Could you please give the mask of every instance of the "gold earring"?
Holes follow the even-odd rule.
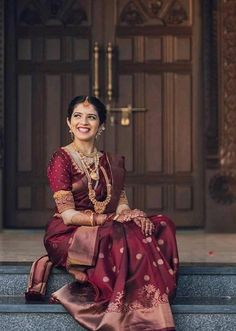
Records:
[[[96,138],[97,140],[105,129],[105,127],[103,124],[98,130],[96,136]]]
[[[72,142],[74,139],[74,134],[71,129],[69,131],[71,138]]]

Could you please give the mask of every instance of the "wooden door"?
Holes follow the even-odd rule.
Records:
[[[127,127],[117,126],[109,131],[109,148],[125,154],[128,173],[127,180],[129,191],[129,196],[133,206],[137,206],[149,213],[164,213],[173,218],[178,226],[203,226],[203,184],[202,171],[203,163],[202,156],[201,93],[200,86],[201,82],[200,63],[200,9],[199,2],[187,0],[183,1],[136,1],[120,0],[115,2],[108,21],[104,39],[106,43],[110,41],[117,47],[119,60],[117,80],[118,90],[118,97],[115,106],[124,106],[131,102],[134,107],[146,108],[147,112],[133,113],[131,125]],[[110,28],[112,22],[115,29]]]
[[[8,146],[6,156],[6,226],[11,227],[43,227],[52,213],[53,203],[46,179],[46,165],[52,153],[58,146],[68,143],[69,139],[65,122],[67,104],[72,96],[82,94],[91,94],[93,90],[93,44],[98,41],[100,49],[99,89],[101,98],[105,103],[109,102],[107,95],[107,63],[106,50],[109,42],[113,48],[113,97],[110,103],[111,107],[123,107],[129,104],[137,108],[146,108],[144,112],[132,112],[129,126],[120,125],[121,114],[117,113],[108,118],[106,133],[100,144],[101,148],[125,155],[127,171],[127,191],[131,205],[145,210],[149,213],[164,213],[173,218],[178,226],[201,226],[203,218],[203,187],[201,137],[201,95],[199,87],[201,81],[199,57],[200,49],[199,35],[200,29],[198,1],[183,0],[179,1],[128,0],[108,1],[103,0],[89,1],[20,1],[16,3],[12,0],[7,3],[7,34],[8,38],[7,53],[7,86],[6,113]]]

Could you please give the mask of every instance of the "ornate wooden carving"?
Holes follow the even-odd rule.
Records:
[[[220,141],[220,165],[221,171],[211,179],[209,187],[209,192],[212,198],[218,203],[231,204],[236,201],[236,119],[236,23],[235,19],[236,15],[236,5],[235,1],[222,1],[219,5],[219,52],[220,56],[219,59],[220,87],[219,91],[220,101],[221,134]]]
[[[83,23],[88,21],[87,15],[85,10],[81,6],[78,1],[73,1],[51,0],[46,0],[43,4],[38,0],[31,0],[23,9],[20,14],[19,19],[20,24],[35,25],[41,25],[46,23],[50,19],[54,19],[59,21],[64,24],[71,25],[79,25]]]
[[[130,1],[123,9],[120,16],[120,21],[121,23],[125,23],[129,25],[138,25],[143,24],[146,20],[144,16],[144,15],[140,9],[140,8],[134,1]]]
[[[236,5],[235,1],[228,1],[227,3],[223,2],[222,7],[223,11],[222,15],[221,40],[222,44],[221,55],[221,73],[222,89],[221,94],[223,99],[221,104],[222,120],[221,126],[222,130],[220,158],[222,169],[233,169],[235,172],[236,162],[236,91],[236,22],[235,18],[236,14]]]
[[[147,6],[148,12],[150,17],[159,17],[159,14],[161,9],[163,5],[163,1],[159,0],[150,0],[148,1],[147,2]]]
[[[50,9],[50,13],[52,17],[56,17],[58,14],[60,9],[62,9],[63,5],[63,1],[61,0],[51,0],[46,2],[48,2],[48,8]]]
[[[21,13],[20,18],[20,23],[24,23],[30,25],[42,24],[43,23],[41,18],[40,14],[35,6],[33,1],[31,1],[23,10]]]
[[[180,1],[175,1],[169,9],[165,18],[165,20],[166,24],[171,25],[178,25],[183,23],[188,20],[188,16],[187,13],[182,4]]]
[[[212,199],[221,204],[228,205],[232,204],[232,203],[236,202],[236,190],[235,192],[236,184],[236,180],[235,175],[231,172],[225,172],[223,173],[218,173],[211,178],[209,185],[209,193]]]
[[[4,167],[3,166],[4,146],[4,113],[3,115],[4,107],[4,79],[4,0],[0,0],[0,168]]]
[[[223,11],[222,15],[221,38],[221,61],[222,83],[221,85],[223,98],[222,103],[222,140],[220,155],[221,166],[225,169],[235,169],[236,165],[236,92],[236,19],[236,5],[235,1],[222,2],[222,7]]]
[[[145,25],[146,23],[150,24],[150,19],[155,19],[154,24],[158,23],[159,24],[161,23],[167,25],[179,25],[183,23],[188,20],[188,14],[181,1],[169,1],[159,0],[151,0],[147,1],[141,0],[132,0],[126,4],[121,12],[120,17],[120,23],[130,25]]]

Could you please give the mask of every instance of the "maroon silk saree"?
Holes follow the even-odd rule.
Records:
[[[60,217],[54,216],[47,226],[45,237],[45,246],[49,257],[54,265],[64,267],[75,276],[75,282],[66,285],[52,294],[52,299],[56,302],[60,302],[77,321],[88,330],[117,331],[134,331],[175,330],[175,328],[170,306],[170,301],[175,292],[178,267],[178,256],[175,237],[175,227],[171,220],[162,215],[149,216],[155,227],[155,231],[152,236],[145,237],[138,226],[133,222],[120,223],[112,220],[101,226],[90,227],[84,226],[66,226]],[[55,192],[59,190],[72,190],[77,210],[94,209],[88,198],[86,177],[80,173],[66,150],[60,149],[53,157],[50,163],[48,174],[51,188]],[[104,154],[99,160],[106,170],[112,182],[112,198],[104,213],[115,212],[124,180],[124,168],[123,159],[119,157],[114,157]],[[101,175],[99,184],[96,189],[97,198],[103,200],[106,195],[105,182]]]

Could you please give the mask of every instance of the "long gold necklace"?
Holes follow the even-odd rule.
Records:
[[[110,201],[111,200],[111,196],[112,186],[109,181],[107,174],[104,168],[105,167],[100,166],[100,168],[103,173],[105,179],[107,192],[107,196],[105,200],[101,201],[98,201],[96,198],[96,193],[94,189],[92,187],[92,183],[90,174],[84,163],[82,159],[81,158],[81,162],[84,168],[84,171],[86,175],[88,180],[88,184],[89,198],[92,203],[93,203],[95,212],[99,214],[103,213],[104,212],[106,207]]]
[[[84,165],[89,172],[90,177],[94,180],[96,181],[99,180],[99,171],[98,173],[99,157],[98,152],[96,147],[95,147],[93,152],[89,154],[82,152],[77,145],[76,145],[74,141],[73,144],[75,148],[75,150],[79,153],[81,161],[83,161]],[[93,169],[89,163],[94,164],[94,169]],[[92,162],[89,162],[89,160],[92,160]]]
[[[81,160],[84,164],[87,169],[88,169],[89,173],[89,174],[92,179],[97,181],[99,178],[98,166],[99,164],[99,159],[98,152],[95,156],[93,160],[94,165],[94,169],[92,169],[90,165],[88,163],[85,156],[83,154],[79,153]]]

